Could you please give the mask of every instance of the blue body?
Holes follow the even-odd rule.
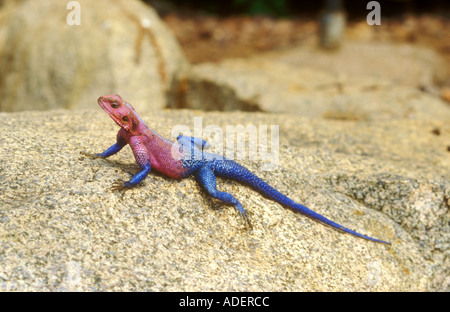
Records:
[[[197,138],[191,138],[189,142],[189,137],[179,136],[176,140],[185,147],[186,155],[183,166],[188,169],[189,173],[194,175],[199,183],[211,196],[224,202],[233,205],[244,218],[247,222],[245,211],[241,203],[231,194],[224,192],[218,191],[216,185],[216,176],[228,178],[250,186],[265,196],[275,201],[284,206],[301,213],[315,220],[332,227],[355,236],[379,243],[390,244],[390,243],[361,234],[345,227],[329,219],[294,201],[271,186],[249,170],[239,164],[220,155],[205,152],[202,150],[208,146],[206,142]]]

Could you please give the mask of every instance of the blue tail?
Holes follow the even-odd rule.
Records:
[[[216,175],[229,178],[245,184],[249,185],[262,194],[284,206],[288,207],[324,224],[328,225],[334,228],[361,238],[379,243],[390,244],[389,242],[384,241],[361,234],[345,227],[329,219],[294,201],[271,186],[246,168],[231,160],[224,159],[226,160],[217,160],[213,162],[214,172]]]

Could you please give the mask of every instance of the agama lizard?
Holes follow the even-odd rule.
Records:
[[[208,143],[198,138],[179,135],[176,144],[164,138],[149,128],[140,118],[133,107],[118,95],[109,95],[99,97],[98,102],[102,108],[121,128],[117,135],[117,142],[102,153],[93,155],[97,157],[106,158],[119,152],[125,145],[130,144],[136,161],[142,169],[128,181],[120,181],[115,184],[115,189],[129,189],[140,183],[149,173],[152,168],[171,178],[180,179],[193,175],[209,195],[228,204],[233,205],[248,224],[246,212],[241,203],[231,194],[217,190],[216,183],[216,176],[225,177],[251,186],[262,194],[284,206],[288,207],[324,224],[355,236],[379,243],[390,244],[390,243],[358,233],[336,223],[298,203],[281,193],[250,171],[234,161],[217,154],[202,151],[208,147]]]

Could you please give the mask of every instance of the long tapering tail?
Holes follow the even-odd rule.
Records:
[[[290,208],[326,225],[361,238],[379,243],[390,244],[389,242],[370,237],[359,233],[345,227],[329,219],[294,201],[271,186],[256,175],[246,168],[231,160],[226,160],[215,161],[214,168],[215,174],[232,179],[245,184],[249,185],[262,194],[284,206]]]

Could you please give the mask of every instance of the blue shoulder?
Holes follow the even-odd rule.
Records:
[[[210,144],[206,141],[199,138],[192,137],[180,135],[177,138],[178,143],[183,144],[181,145],[189,146],[189,147],[193,145],[201,149],[206,149],[210,147]]]

